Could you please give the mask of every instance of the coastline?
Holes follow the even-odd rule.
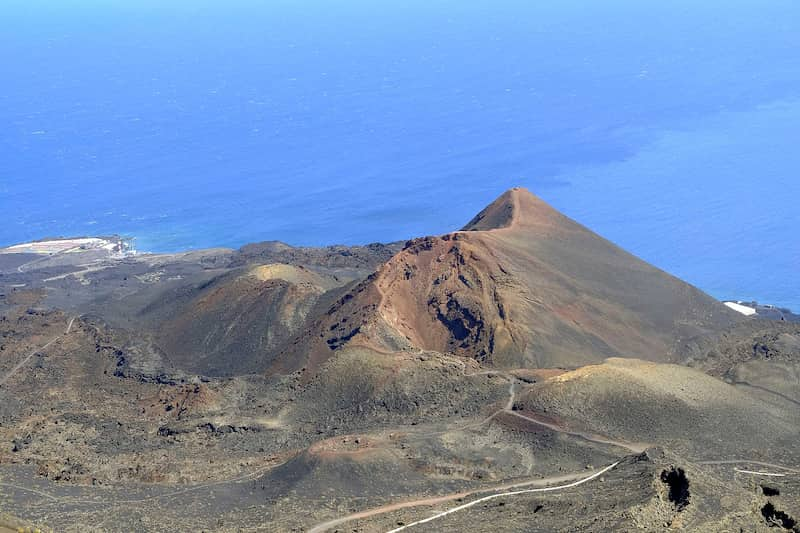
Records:
[[[69,258],[80,259],[79,263],[122,260],[137,257],[165,257],[196,254],[201,257],[204,252],[220,251],[221,248],[193,249],[172,253],[143,252],[135,249],[135,237],[113,235],[87,235],[68,237],[48,237],[4,247],[0,247],[0,256],[5,255],[35,256],[33,260],[23,262],[16,268],[19,273],[29,270],[26,266],[36,263],[40,263],[56,257],[72,262]],[[753,300],[742,300],[726,298],[717,298],[721,303],[730,309],[747,317],[793,322],[800,322],[800,314],[789,307],[763,303]],[[331,245],[325,246],[294,246],[276,241],[263,241],[242,246],[240,250],[267,244],[274,244],[286,249],[303,250],[314,250],[359,248],[364,246]],[[363,245],[369,247],[379,243]]]
[[[48,256],[66,253],[78,253],[92,251],[102,251],[123,256],[135,255],[134,238],[116,235],[108,236],[90,236],[68,237],[45,238],[0,248],[0,254],[30,254]]]

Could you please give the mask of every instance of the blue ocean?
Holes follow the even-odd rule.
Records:
[[[250,0],[3,0],[0,12],[0,246],[44,237],[116,233],[135,236],[139,250],[163,252],[277,239],[297,245],[391,241],[457,229],[506,188],[523,185],[570,216],[645,259],[721,298],[752,299],[800,310],[800,4],[795,0],[742,1],[414,0]]]

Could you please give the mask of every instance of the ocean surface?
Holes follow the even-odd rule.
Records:
[[[649,261],[720,298],[754,299],[800,310],[800,1],[673,1],[341,0],[218,0],[2,0],[0,46],[0,246],[44,237],[118,233],[136,237],[139,250],[172,251],[276,239],[299,245],[391,241],[457,229],[506,188],[524,185],[565,213]]]

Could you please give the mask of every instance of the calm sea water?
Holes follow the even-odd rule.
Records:
[[[389,241],[456,229],[507,187],[525,185],[561,210],[642,257],[721,298],[751,298],[800,309],[800,3],[794,1],[513,1],[501,0],[305,1],[4,0],[0,16],[0,246],[52,235],[123,233],[136,236],[140,250],[167,251],[277,239],[300,245]]]

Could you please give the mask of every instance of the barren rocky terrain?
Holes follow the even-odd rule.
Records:
[[[274,242],[180,254],[118,257],[0,253],[0,523],[2,527],[66,531],[800,531],[800,324],[740,316],[697,289],[645,263],[560,214],[523,189],[513,189],[500,197],[458,232],[399,243],[359,247],[297,248]]]

